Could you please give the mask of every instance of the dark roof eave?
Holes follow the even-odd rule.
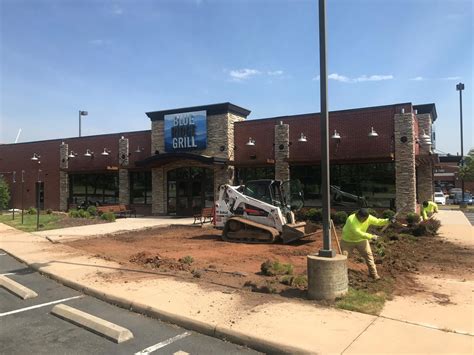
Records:
[[[165,115],[180,113],[199,111],[206,110],[208,115],[216,115],[226,113],[233,113],[246,118],[250,113],[251,111],[239,106],[233,104],[229,102],[214,104],[189,107],[148,112],[146,114],[150,119],[152,121],[156,121],[163,120]]]

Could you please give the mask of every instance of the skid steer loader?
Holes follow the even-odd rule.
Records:
[[[254,180],[239,186],[221,185],[219,189],[219,197],[216,203],[216,228],[223,228],[222,239],[226,241],[253,243],[273,243],[278,240],[288,243],[305,237],[305,222],[295,223],[294,211],[300,209],[303,205],[303,198],[301,186],[298,182],[270,180]]]

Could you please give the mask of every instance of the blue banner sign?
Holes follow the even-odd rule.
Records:
[[[190,112],[165,115],[164,120],[165,151],[168,152],[205,149],[207,145],[207,111],[196,111],[194,112]]]

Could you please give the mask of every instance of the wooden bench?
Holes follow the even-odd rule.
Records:
[[[194,221],[193,224],[195,224],[198,220],[202,225],[207,222],[205,221],[208,219],[207,223],[208,222],[212,223],[214,219],[214,208],[210,207],[206,208],[203,208],[199,214],[196,214],[192,217],[194,217]]]
[[[136,211],[131,209],[127,208],[127,206],[123,204],[122,204],[117,205],[98,206],[96,210],[100,213],[107,213],[109,212],[113,213],[117,216],[123,217],[127,217],[127,215],[130,217],[134,214],[136,218]]]

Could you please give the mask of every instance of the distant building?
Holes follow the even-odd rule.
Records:
[[[223,103],[146,113],[151,121],[151,130],[57,139],[35,142],[0,145],[0,171],[11,185],[15,171],[16,182],[13,188],[13,206],[21,208],[21,173],[23,169],[24,183],[23,204],[25,208],[36,205],[38,196],[42,208],[65,210],[85,202],[101,204],[130,204],[140,213],[148,215],[190,215],[204,207],[213,206],[219,185],[244,183],[250,179],[298,179],[302,182],[307,206],[319,206],[321,201],[320,146],[319,114],[315,113],[247,120],[250,111],[230,103]],[[435,104],[417,105],[403,103],[383,106],[353,109],[330,112],[330,142],[332,201],[335,208],[356,209],[358,199],[371,207],[416,210],[418,202],[433,198],[433,168],[439,161],[431,148],[434,141],[433,124],[437,118]]]

